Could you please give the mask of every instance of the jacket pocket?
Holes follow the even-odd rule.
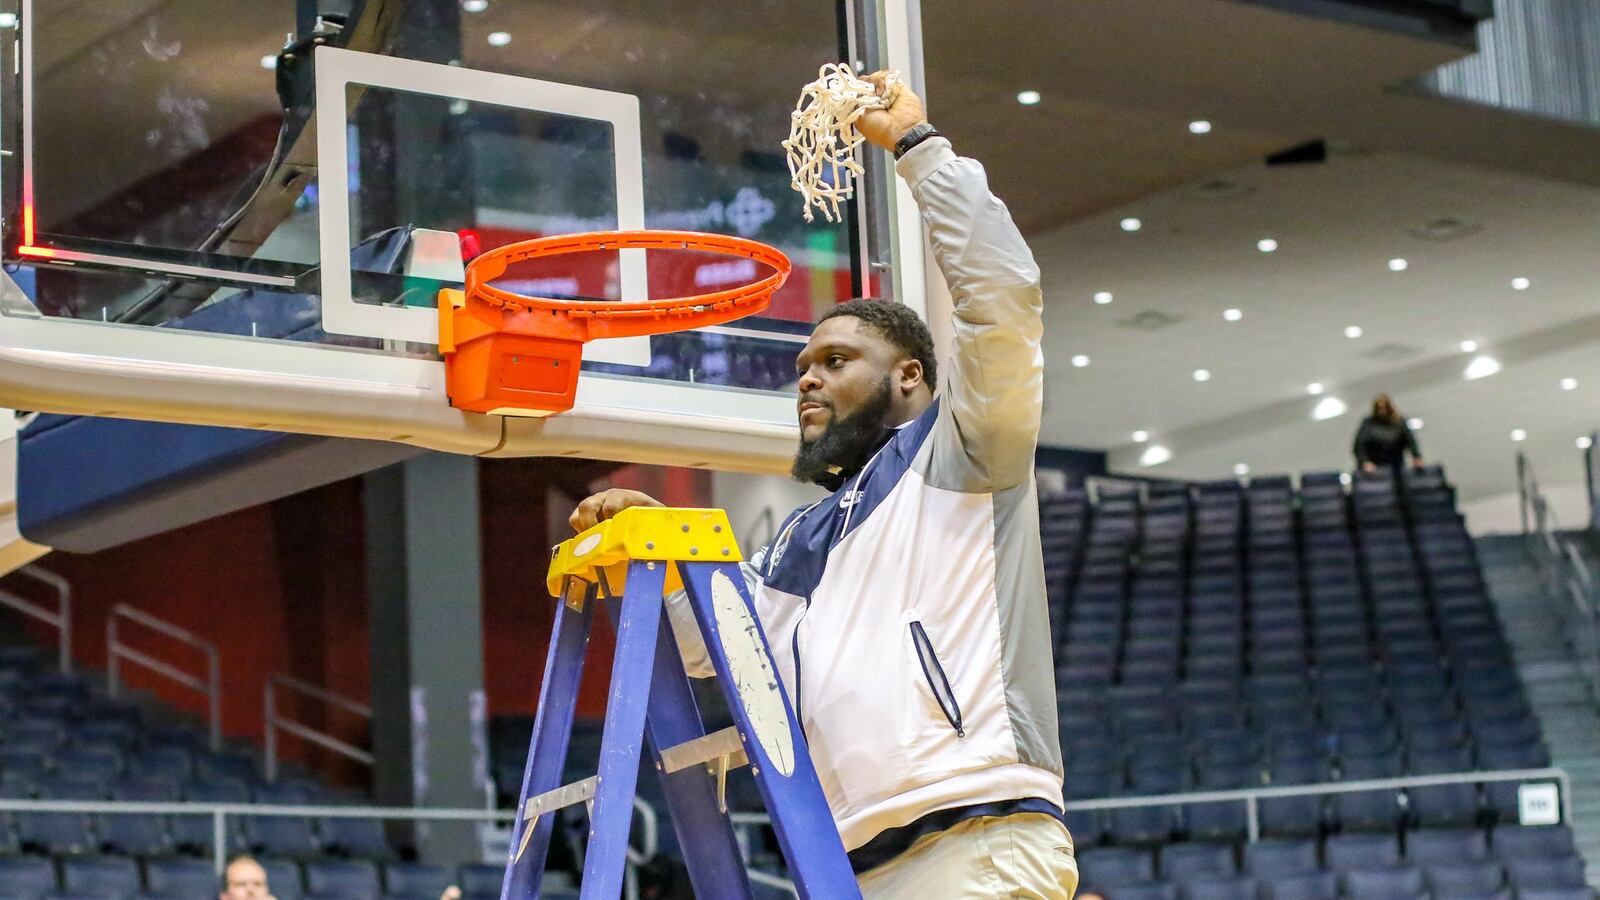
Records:
[[[962,714],[948,679],[921,621],[913,621],[909,625],[912,639],[924,677],[946,719],[959,738],[965,738]]]

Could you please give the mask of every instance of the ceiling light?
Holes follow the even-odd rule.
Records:
[[[491,46],[498,47],[502,47],[507,45],[511,42],[512,38],[508,32],[500,31],[496,31],[488,34],[487,41]]]
[[[1212,374],[1208,369],[1195,369],[1191,377],[1197,382],[1206,382],[1210,380]]]
[[[1172,459],[1172,452],[1167,448],[1161,445],[1151,445],[1140,455],[1140,465],[1148,467],[1162,464]]]
[[[274,53],[261,57],[260,64],[263,69],[272,70],[276,69],[278,62],[278,56]]]
[[[1094,296],[1094,302],[1099,305],[1106,305],[1112,303],[1114,298],[1112,293],[1108,291],[1099,291]]]
[[[1314,382],[1307,385],[1306,390],[1309,395],[1318,396],[1324,392],[1325,388],[1323,384],[1319,382]]]
[[[1312,412],[1313,419],[1317,421],[1323,421],[1341,416],[1348,411],[1347,405],[1337,397],[1327,396],[1317,403]]]
[[[1278,242],[1270,238],[1259,240],[1257,245],[1259,250],[1264,253],[1270,253],[1275,252],[1278,248]]]
[[[1210,133],[1212,129],[1212,123],[1206,120],[1196,120],[1189,123],[1189,131],[1193,134],[1198,135],[1202,135]]]
[[[1512,278],[1511,285],[1514,290],[1521,291],[1527,290],[1531,285],[1530,279],[1523,277]]]
[[[1341,472],[1339,478],[1341,484],[1347,486],[1352,483],[1352,476],[1347,472]]]
[[[464,99],[458,98],[451,101],[449,108],[450,115],[465,115],[470,109],[470,102]]]
[[[18,17],[16,13],[6,12],[8,13],[0,13],[0,28],[15,28],[18,22]]]
[[[1137,443],[1143,443],[1149,440],[1150,436],[1148,431],[1140,429],[1133,432],[1131,436],[1133,441]]]
[[[1412,430],[1421,430],[1424,426],[1424,419],[1417,417],[1413,417],[1407,420],[1408,427]]]
[[[1388,261],[1388,268],[1393,272],[1398,272],[1405,271],[1409,266],[1408,260],[1402,258],[1395,258]]]
[[[464,11],[471,13],[480,13],[485,11],[488,7],[488,0],[462,0],[461,6]]]
[[[1242,311],[1236,308],[1230,308],[1223,311],[1223,317],[1226,321],[1233,322],[1241,321],[1243,315]]]
[[[1512,430],[1510,433],[1510,437],[1513,442],[1522,442],[1526,440],[1527,436],[1527,432],[1524,429],[1518,428]]]
[[[1037,105],[1041,100],[1041,94],[1035,90],[1025,90],[1018,93],[1016,97],[1018,103],[1027,106]]]
[[[1474,380],[1498,374],[1502,369],[1501,363],[1493,357],[1486,355],[1481,355],[1473,358],[1462,374],[1468,380]]]
[[[1461,341],[1459,345],[1460,351],[1464,353],[1474,353],[1480,348],[1477,342],[1469,339]]]
[[[1238,463],[1233,468],[1233,473],[1237,476],[1245,476],[1249,474],[1250,468],[1246,463]]]
[[[1135,217],[1122,218],[1120,225],[1121,229],[1126,232],[1137,232],[1142,228],[1142,224],[1141,220]]]
[[[1563,391],[1571,391],[1577,389],[1577,380],[1574,378],[1569,377],[1561,379],[1560,386]]]
[[[1591,448],[1593,444],[1592,436],[1580,436],[1576,441],[1576,445],[1578,449],[1587,450]]]
[[[1344,329],[1344,333],[1347,338],[1352,339],[1360,338],[1363,334],[1363,329],[1359,326],[1349,326]]]
[[[1087,355],[1079,354],[1071,357],[1071,364],[1075,367],[1087,367],[1090,363],[1090,359]]]

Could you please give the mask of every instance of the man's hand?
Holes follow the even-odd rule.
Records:
[[[863,137],[871,143],[893,153],[897,141],[911,128],[927,120],[921,99],[903,82],[899,82],[895,88],[890,104],[885,108],[866,111],[856,122],[856,127]],[[880,71],[865,76],[865,80],[875,85],[881,96],[887,89],[887,72]]]
[[[663,507],[662,503],[641,492],[624,489],[610,489],[593,495],[582,501],[569,518],[569,522],[576,531],[581,532],[603,521],[610,519],[623,510],[632,507]]]

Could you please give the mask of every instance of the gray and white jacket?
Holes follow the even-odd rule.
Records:
[[[846,848],[858,848],[880,833],[944,809],[1035,798],[1060,807],[1062,768],[1033,464],[1043,402],[1042,301],[1037,265],[1004,204],[989,191],[984,169],[935,136],[907,153],[896,166],[919,204],[932,249],[953,296],[954,348],[939,395],[926,412],[900,429],[832,496],[788,516],[773,542],[744,565],[758,613]],[[688,606],[676,597],[668,602],[674,633],[691,675],[713,674]]]

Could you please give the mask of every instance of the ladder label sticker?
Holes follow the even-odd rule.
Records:
[[[604,536],[603,532],[598,531],[586,538],[574,548],[573,556],[580,559],[586,556],[595,549]]]
[[[718,636],[727,660],[734,687],[748,716],[751,729],[772,769],[787,778],[795,769],[795,748],[780,683],[764,647],[759,627],[740,591],[726,573],[717,570],[711,577],[711,596]]]

